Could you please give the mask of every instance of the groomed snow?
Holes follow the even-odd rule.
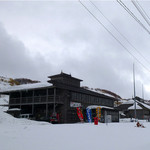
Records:
[[[43,122],[39,122],[23,119],[18,119],[11,116],[5,113],[0,109],[0,144],[1,150],[78,150],[76,149],[83,150],[140,150],[150,150],[150,143],[149,139],[150,135],[150,122],[144,122],[145,128],[139,128],[135,127],[135,123],[127,122],[129,123],[110,123],[107,125],[101,123],[97,126],[92,123],[88,123],[66,124],[56,124],[54,125],[49,123]]]

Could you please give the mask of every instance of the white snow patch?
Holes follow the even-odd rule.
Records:
[[[115,108],[105,106],[97,105],[91,105],[86,108],[92,109],[96,109],[98,107],[109,109],[113,109]]]
[[[6,87],[0,90],[0,92],[10,92],[8,91],[12,92],[10,91],[24,90],[33,89],[37,88],[48,87],[52,85],[53,84],[47,83],[49,82],[46,82],[42,83],[38,83],[30,84],[26,84],[14,86]]]
[[[142,105],[146,108],[150,110],[150,106],[144,103],[138,101],[137,103],[141,104]]]
[[[136,102],[136,109],[138,110],[142,110],[144,108],[140,107]],[[127,109],[130,110],[134,110],[135,108],[135,106],[133,104],[132,106]]]

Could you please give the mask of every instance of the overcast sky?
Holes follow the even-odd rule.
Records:
[[[4,76],[16,78],[22,77],[44,81],[48,80],[47,76],[57,74],[62,71],[83,80],[82,85],[94,88],[98,88],[110,90],[118,94],[124,98],[129,98],[133,96],[133,74],[132,72],[133,62],[135,63],[136,85],[136,95],[142,97],[142,83],[144,87],[144,95],[146,99],[150,99],[150,73],[146,70],[106,31],[85,9],[78,1],[43,1],[13,2],[6,2],[0,1],[0,76]],[[126,11],[115,1],[93,1],[94,3],[103,13],[116,27],[136,48],[146,59],[150,60],[150,36]],[[133,48],[125,39],[118,34],[107,20],[87,1],[82,1],[89,9],[121,42],[134,56],[148,68],[150,68],[150,64],[145,61]],[[145,22],[136,9],[130,1],[124,1],[124,2],[150,31],[150,27]],[[150,17],[150,1],[138,1]]]

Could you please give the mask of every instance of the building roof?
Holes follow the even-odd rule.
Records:
[[[136,109],[139,110],[143,109],[144,108],[140,107],[136,102]],[[128,110],[134,110],[135,108],[135,106],[133,105],[129,107]]]
[[[80,81],[84,81],[82,80],[71,76],[71,73],[70,75],[62,72],[61,73],[56,75],[48,76],[48,78],[61,77],[65,77],[69,78]]]
[[[46,82],[44,83],[40,83],[30,84],[26,84],[14,86],[8,87],[4,89],[0,90],[0,93],[7,93],[15,91],[26,90],[35,89],[39,88],[43,88],[52,86],[52,84]]]
[[[150,110],[150,106],[142,102],[136,101],[136,109],[138,110],[142,109],[146,109]],[[135,109],[134,104],[127,109],[129,110],[134,110]]]
[[[103,106],[95,105],[91,105],[86,108],[92,109],[96,109],[97,107],[109,109],[115,109],[112,107]]]
[[[138,105],[139,105],[143,108],[145,108],[149,110],[150,110],[150,105],[137,101]]]

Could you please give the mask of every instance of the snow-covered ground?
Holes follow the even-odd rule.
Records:
[[[110,123],[107,125],[101,123],[97,126],[92,123],[65,124],[55,124],[55,125],[48,123],[44,122],[40,122],[23,119],[18,119],[11,116],[3,112],[0,106],[0,149],[3,150],[78,150],[76,149],[83,150],[150,150],[150,122],[144,122],[144,126],[147,128],[139,128],[135,127],[135,122],[117,123]]]

